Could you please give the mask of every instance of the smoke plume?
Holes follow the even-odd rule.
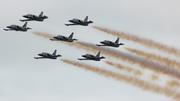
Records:
[[[102,27],[94,26],[92,28],[96,29],[100,31],[102,31],[115,36],[119,37],[123,39],[129,40],[140,44],[148,47],[149,48],[157,49],[166,53],[171,54],[172,54],[177,57],[180,57],[180,49],[179,49],[169,46],[166,45],[158,42],[156,42],[150,39],[142,38],[138,36],[132,35],[122,32],[120,32],[106,28]]]
[[[39,36],[50,39],[50,38],[54,37],[50,34],[38,32],[31,32],[34,34],[38,36]]]
[[[132,53],[134,53],[140,56],[142,56],[146,58],[148,60],[153,60],[158,62],[159,63],[165,64],[166,66],[176,69],[180,69],[180,62],[179,62],[175,60],[173,60],[167,57],[163,57],[159,55],[151,53],[149,53],[135,49],[129,48],[125,48],[126,50]]]
[[[84,69],[87,70],[97,73],[97,74],[102,75],[106,77],[110,77],[118,81],[121,81],[136,87],[141,89],[145,91],[148,91],[156,93],[165,95],[165,96],[173,98],[173,99],[178,101],[180,98],[180,93],[175,90],[171,89],[167,87],[164,87],[157,85],[151,83],[137,78],[135,77],[130,76],[121,74],[120,73],[112,72],[112,71],[97,67],[96,67],[89,65],[73,61],[62,59],[61,60],[61,61]]]
[[[129,54],[119,51],[114,50],[110,48],[108,48],[98,47],[93,44],[83,42],[79,42],[79,44],[80,44],[85,47],[83,48],[88,50],[89,49],[90,49],[95,52],[100,51],[103,53],[101,54],[106,54],[107,56],[116,58],[117,59],[121,59],[122,61],[126,61],[132,64],[137,64],[142,68],[147,69],[160,73],[174,77],[180,79],[180,72],[179,72],[164,65],[160,65],[159,63],[152,61],[147,61],[146,59],[139,57]]]
[[[143,72],[137,69],[131,68],[132,67],[123,66],[120,64],[114,63],[109,61],[105,61],[105,63],[117,68],[121,70],[123,70],[129,73],[133,73],[134,75],[138,75],[139,76],[143,75]]]
[[[166,66],[158,64],[158,63],[152,61],[148,61],[143,58],[131,55],[131,54],[124,53],[120,51],[118,51],[108,48],[98,47],[93,44],[89,43],[81,42],[75,42],[71,43],[67,42],[61,42],[70,46],[73,46],[79,49],[83,49],[87,51],[90,51],[96,53],[99,51],[100,51],[104,54],[105,54],[110,57],[113,57],[117,59],[121,59],[122,61],[126,61],[132,64],[138,64],[140,67],[148,69],[159,73],[163,73],[163,74],[178,78],[180,78],[180,73],[177,71]],[[33,32],[33,34],[46,38],[51,38],[52,36],[52,35],[44,33],[37,32]]]
[[[150,75],[150,79],[153,81],[160,81],[159,76],[155,74],[151,74],[153,75]]]
[[[180,87],[180,82],[173,80],[169,81],[167,81],[166,84],[168,86],[178,88]]]

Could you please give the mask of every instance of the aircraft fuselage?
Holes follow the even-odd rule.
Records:
[[[69,20],[69,22],[79,25],[88,26],[89,22],[85,22],[81,20],[77,19],[72,19],[74,20]]]

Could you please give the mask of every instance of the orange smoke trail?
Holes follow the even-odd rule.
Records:
[[[109,61],[105,61],[105,63],[117,68],[121,70],[127,71],[129,73],[133,73],[134,75],[138,75],[139,76],[143,75],[143,72],[137,69],[131,68],[132,67],[123,66],[120,64],[114,63]]]
[[[159,76],[155,74],[152,74],[150,77],[151,80],[154,81],[160,81]]]
[[[113,58],[121,59],[123,61],[127,61],[132,64],[136,63],[137,64],[143,68],[146,68],[156,72],[162,73],[166,75],[172,76],[178,78],[180,78],[180,73],[177,71],[173,69],[170,69],[169,67],[162,65],[159,64],[152,61],[148,61],[143,58],[138,57],[118,51],[108,48],[106,48],[98,47],[93,44],[82,42],[75,42],[71,43],[67,42],[62,42],[61,40],[61,43],[68,44],[66,45],[73,46],[79,49],[83,49],[87,51],[91,51],[95,53],[97,53],[97,51],[101,51],[102,52],[110,57],[115,57]],[[48,38],[52,37],[52,35],[44,33],[37,32],[33,32],[33,34],[46,38]]]
[[[145,68],[159,73],[162,73],[166,75],[174,77],[180,79],[180,72],[177,71],[164,65],[161,65],[157,63],[152,61],[148,61],[145,59],[140,57],[134,56],[130,54],[124,53],[120,51],[112,50],[114,49],[108,48],[98,47],[93,44],[82,42],[77,42],[83,46],[88,50],[90,47],[90,49],[92,48],[94,52],[100,51],[104,54],[109,55],[107,56],[113,57],[117,59],[121,59],[122,61],[126,61],[132,64],[138,64],[141,68]]]
[[[148,47],[149,48],[157,49],[166,53],[171,54],[172,54],[177,57],[180,57],[180,49],[179,49],[172,47],[166,45],[161,43],[156,42],[150,39],[142,38],[138,36],[132,35],[122,32],[115,31],[110,29],[96,26],[93,26],[92,28],[102,31],[115,36],[119,37],[123,39],[130,40],[134,42],[136,42],[140,44]]]
[[[39,36],[50,39],[50,38],[54,37],[50,34],[38,32],[31,32],[34,34],[38,36]]]
[[[149,53],[135,49],[129,48],[125,48],[126,50],[132,53],[134,53],[140,56],[142,56],[149,60],[154,60],[158,62],[166,65],[166,66],[177,69],[180,69],[180,62],[176,61],[177,60],[172,60],[167,57],[163,57],[159,55],[151,53]],[[176,65],[176,68],[175,67]]]
[[[167,81],[166,84],[167,85],[171,87],[179,88],[180,86],[180,82],[173,80],[169,81]]]
[[[126,75],[123,75],[119,73],[113,72],[112,71],[97,67],[96,67],[89,65],[78,62],[62,59],[59,59],[62,61],[69,64],[82,68],[86,70],[88,70],[96,73],[100,75],[102,75],[106,77],[110,77],[118,81],[121,81],[136,87],[141,89],[145,91],[150,91],[156,93],[165,95],[165,96],[173,98],[173,99],[178,101],[180,98],[180,93],[167,87],[163,87],[158,85],[153,84],[149,82],[139,79],[138,78]]]

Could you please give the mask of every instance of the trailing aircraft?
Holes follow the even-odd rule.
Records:
[[[5,31],[9,31],[13,30],[18,31],[23,31],[24,32],[28,30],[28,29],[32,29],[28,27],[27,26],[27,22],[25,22],[23,26],[13,25],[8,26],[6,27],[10,29],[4,29]]]
[[[88,16],[87,15],[85,19],[84,20],[84,21],[77,19],[73,19],[68,21],[74,24],[64,24],[67,26],[74,25],[78,25],[87,26],[91,23],[92,23],[94,22],[90,20],[89,22],[88,20]]]
[[[37,55],[42,56],[40,57],[33,57],[36,59],[42,59],[46,58],[53,59],[57,59],[57,57],[61,57],[62,56],[58,54],[57,56],[56,54],[56,49],[52,54],[44,52],[43,52]]]
[[[73,37],[73,33],[74,35],[73,31],[72,34],[68,37],[60,35],[53,37],[54,38],[49,40],[56,41],[60,41],[73,42],[74,40],[78,40],[74,38]]]
[[[48,18],[48,17],[44,15],[43,17],[43,13],[42,11],[39,15],[39,16],[31,14],[24,15],[22,16],[28,19],[20,20],[21,21],[23,22],[24,21],[43,21],[43,20]]]
[[[118,47],[121,45],[125,45],[122,43],[119,44],[119,38],[116,38],[118,39],[114,42],[107,40],[106,40],[99,42],[103,44],[104,45],[100,45],[96,44],[98,46],[105,46]]]
[[[85,57],[80,59],[79,57],[78,60],[88,60],[101,61],[99,60],[106,58],[103,56],[100,57],[100,52],[98,52],[96,56],[89,54],[82,55],[82,57]]]

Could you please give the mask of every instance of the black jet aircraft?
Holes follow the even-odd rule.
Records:
[[[89,54],[82,55],[82,57],[85,57],[81,59],[79,57],[78,60],[88,60],[101,61],[99,60],[106,58],[103,56],[100,57],[100,52],[98,52],[98,54],[96,56]]]
[[[42,59],[46,58],[53,59],[57,59],[57,57],[61,57],[62,56],[58,54],[57,56],[56,54],[56,49],[52,54],[44,52],[43,52],[37,55],[42,56],[40,57],[33,57],[36,59]]]
[[[87,26],[91,23],[92,23],[94,22],[90,20],[89,22],[88,20],[88,16],[87,15],[85,19],[84,20],[84,21],[77,19],[73,19],[68,21],[74,24],[65,24],[66,26],[73,25],[78,25]]]
[[[53,37],[54,38],[49,40],[56,41],[60,41],[73,42],[74,40],[78,40],[76,39],[74,39],[73,36],[74,33],[72,31],[72,34],[68,37],[60,35]]]
[[[32,29],[28,27],[27,26],[27,22],[24,22],[26,23],[22,26],[15,25],[11,25],[6,27],[10,29],[4,29],[5,31],[9,31],[13,30],[18,31],[23,31],[24,32],[28,30],[28,29]]]
[[[44,15],[43,17],[43,13],[42,11],[39,15],[39,16],[31,14],[24,15],[22,16],[28,19],[20,20],[21,21],[23,22],[24,21],[43,21],[43,20],[48,18],[48,17]]]
[[[107,40],[106,40],[99,42],[103,44],[104,45],[100,45],[96,44],[98,46],[105,46],[118,47],[121,45],[125,45],[122,43],[119,44],[119,38],[116,38],[118,39],[114,42]]]

